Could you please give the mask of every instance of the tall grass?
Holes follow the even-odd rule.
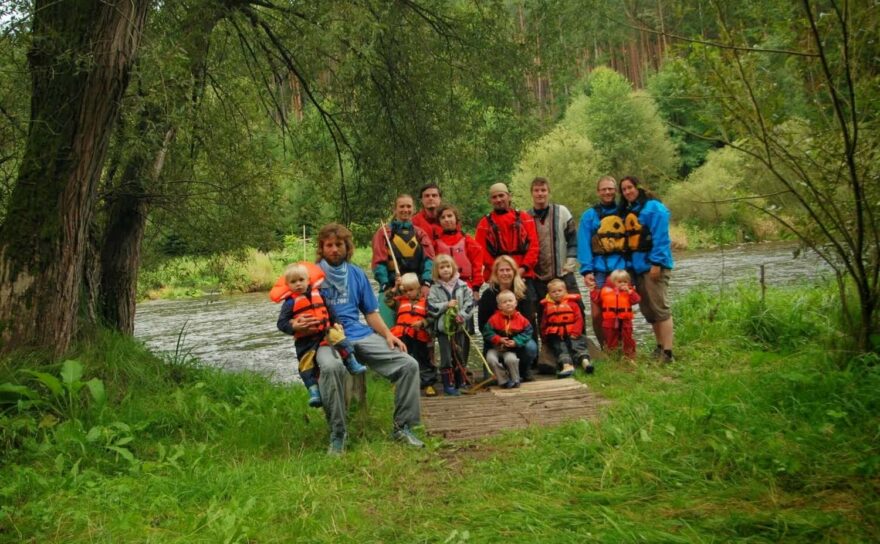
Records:
[[[341,458],[326,457],[327,428],[320,411],[307,409],[303,388],[278,385],[251,374],[235,374],[157,359],[133,341],[106,332],[71,354],[83,364],[82,380],[101,379],[109,396],[102,406],[83,395],[78,417],[47,420],[45,409],[8,402],[1,394],[0,540],[33,542],[140,541],[163,542],[731,542],[867,542],[880,540],[878,488],[880,473],[880,365],[863,360],[841,366],[823,344],[835,334],[836,314],[822,287],[768,292],[765,301],[746,291],[689,294],[675,306],[679,361],[666,367],[643,357],[634,366],[618,360],[599,365],[596,375],[584,379],[593,391],[611,401],[598,420],[525,430],[467,443],[448,443],[429,437],[426,450],[412,450],[388,440],[392,392],[387,383],[370,375],[368,414],[352,421],[350,450]],[[9,359],[0,367],[2,379],[49,394]],[[38,370],[58,374],[61,365],[45,364]]]
[[[198,297],[211,292],[240,293],[267,291],[273,285],[287,264],[303,260],[302,244],[294,237],[290,237],[286,246],[281,250],[268,253],[249,248],[240,253],[200,257],[185,256],[172,258],[140,270],[138,284],[138,299],[181,298]],[[355,251],[353,262],[368,270],[370,266],[370,251],[361,249]],[[306,259],[311,260],[315,258],[314,246],[310,245],[306,252]]]

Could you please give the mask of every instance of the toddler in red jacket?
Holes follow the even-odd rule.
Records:
[[[591,294],[591,301],[601,306],[602,326],[605,342],[605,350],[611,352],[617,350],[618,344],[622,342],[623,352],[628,359],[635,359],[636,345],[633,335],[633,315],[632,305],[639,302],[640,298],[636,290],[632,288],[630,275],[624,270],[618,270],[613,271],[607,278],[604,286],[600,289],[592,289]]]

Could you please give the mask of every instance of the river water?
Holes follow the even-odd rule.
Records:
[[[149,301],[138,304],[135,325],[135,336],[156,352],[193,356],[208,364],[232,371],[249,370],[268,375],[281,382],[300,381],[294,363],[292,339],[275,329],[280,306],[269,301],[266,293],[249,294],[168,301]],[[675,255],[676,266],[672,276],[670,291],[673,298],[694,287],[712,285],[720,288],[744,281],[758,283],[759,267],[765,265],[765,282],[770,286],[804,282],[819,277],[831,275],[830,269],[813,253],[795,255],[796,245],[789,243],[743,245],[731,248],[683,252]],[[647,340],[652,333],[644,320],[637,316],[635,322],[635,334],[638,341]]]

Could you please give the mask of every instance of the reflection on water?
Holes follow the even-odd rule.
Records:
[[[276,330],[276,322],[280,306],[271,302],[264,293],[192,300],[144,302],[138,305],[134,335],[155,351],[174,352],[180,332],[184,330],[183,349],[208,364],[231,370],[250,370],[273,376],[283,382],[299,381],[293,357],[293,339]],[[758,282],[758,266],[765,264],[765,281],[769,286],[796,283],[821,275],[830,275],[830,271],[816,255],[811,253],[794,256],[795,245],[790,244],[741,245],[723,250],[693,251],[675,255],[676,267],[673,273],[670,288],[673,299],[687,289],[705,285],[727,286],[743,281]],[[641,342],[648,341],[651,335],[649,326],[637,315],[635,325],[637,339]]]

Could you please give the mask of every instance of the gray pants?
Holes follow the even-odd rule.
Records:
[[[407,354],[389,348],[385,339],[375,333],[367,337],[353,342],[356,356],[360,362],[396,384],[395,395],[394,426],[398,428],[406,425],[413,426],[418,424],[420,420],[419,387],[419,364]],[[336,351],[331,346],[320,346],[316,356],[320,370],[319,387],[324,410],[331,433],[340,435],[346,432],[346,409],[344,395],[344,382],[347,371]]]
[[[502,385],[510,381],[520,381],[519,364],[519,359],[514,351],[506,351],[500,352],[494,348],[488,350],[486,354],[487,361],[491,366],[495,372],[498,385]]]

